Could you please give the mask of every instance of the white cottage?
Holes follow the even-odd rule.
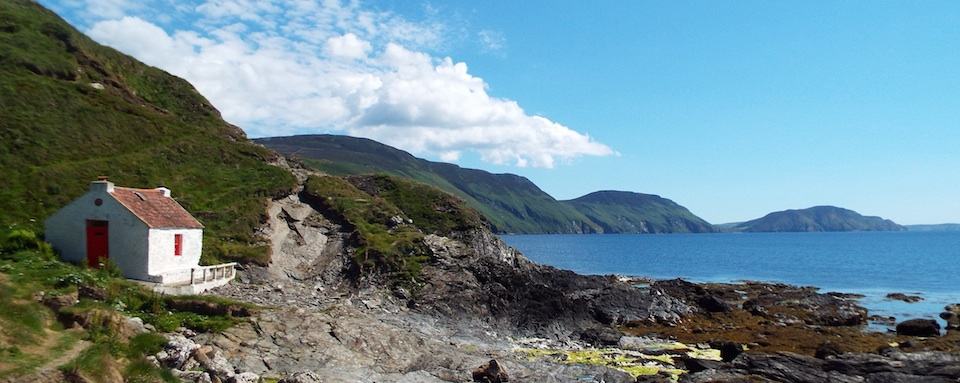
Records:
[[[158,290],[170,293],[196,293],[229,282],[234,276],[234,263],[199,267],[202,245],[203,225],[171,197],[171,192],[168,188],[142,189],[118,187],[102,177],[97,181],[92,182],[89,191],[48,218],[45,223],[45,239],[68,261],[97,268],[107,260],[116,265],[126,278],[149,284]]]

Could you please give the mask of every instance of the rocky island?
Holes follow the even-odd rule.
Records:
[[[852,210],[831,206],[816,206],[811,208],[796,210],[788,210],[772,213],[757,219],[745,222],[719,225],[720,231],[731,232],[832,232],[855,231],[904,231],[908,229],[882,217],[864,216]]]

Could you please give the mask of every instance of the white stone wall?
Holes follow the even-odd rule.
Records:
[[[172,283],[189,282],[190,269],[198,267],[202,249],[202,229],[163,229],[155,228],[149,230],[149,250],[148,274],[155,276],[163,276],[162,282],[165,284]],[[175,234],[182,234],[182,255],[175,257]]]
[[[95,183],[92,189],[48,218],[45,223],[45,240],[51,243],[63,259],[75,263],[85,265],[87,261],[86,246],[86,219],[108,221],[108,245],[109,259],[119,267],[126,278],[149,280],[147,260],[148,238],[148,226],[107,193],[107,185]],[[97,207],[94,202],[99,197],[103,204]]]

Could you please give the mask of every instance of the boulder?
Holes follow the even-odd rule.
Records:
[[[181,381],[192,382],[198,382],[204,379],[205,372],[191,370],[183,371],[176,369],[171,370],[172,375]],[[209,374],[205,379],[209,380]]]
[[[892,316],[871,315],[866,319],[870,322],[874,323],[888,326],[892,326],[896,324],[896,318]]]
[[[939,316],[947,322],[946,328],[949,330],[955,330],[960,329],[960,304],[952,304],[947,306],[943,309],[946,310],[939,315]]]
[[[260,381],[260,376],[252,372],[244,372],[235,375],[231,378],[229,380],[230,383],[256,383]]]
[[[491,360],[472,371],[472,375],[473,381],[484,383],[500,383],[509,382],[509,377],[507,373],[496,360]]]
[[[669,374],[664,372],[660,372],[655,375],[641,375],[636,378],[635,383],[669,383],[673,382],[673,377]]]
[[[611,346],[617,345],[622,335],[622,333],[614,329],[607,327],[593,327],[585,330],[581,332],[580,337],[582,341],[586,342],[598,347]]]
[[[685,356],[681,358],[683,365],[688,372],[692,374],[703,371],[716,369],[722,366],[722,362],[711,360],[688,357]]]
[[[708,312],[728,312],[732,310],[731,306],[721,299],[713,295],[705,295],[698,298],[696,302],[698,306]]]
[[[291,374],[281,379],[278,383],[321,383],[322,381],[318,375],[313,372],[309,371],[304,371]]]
[[[712,348],[720,350],[721,355],[721,359],[725,362],[729,362],[737,358],[744,350],[743,346],[734,342],[724,341],[717,341],[709,343]]]
[[[235,377],[234,366],[224,357],[222,352],[210,346],[203,346],[194,351],[193,357],[204,370],[224,380]]]
[[[146,333],[151,331],[146,327],[146,325],[140,317],[125,317],[123,325],[124,329],[123,331],[130,334],[135,335]]]
[[[895,327],[898,335],[929,337],[935,337],[940,335],[940,326],[937,321],[930,319],[912,319],[900,323]]]
[[[168,341],[161,352],[156,355],[159,362],[168,367],[175,368],[181,367],[194,353],[201,346],[180,334],[167,335]]]
[[[762,306],[758,300],[754,299],[746,300],[742,305],[742,309],[748,312],[753,315],[757,316],[761,316],[765,317],[769,314],[766,308]]]
[[[44,296],[42,299],[42,303],[54,311],[59,312],[63,308],[72,306],[78,302],[78,292],[72,292],[60,295],[53,295],[49,294]]]
[[[818,359],[825,359],[831,356],[836,356],[842,354],[842,351],[838,345],[829,342],[825,342],[818,346],[815,352],[815,357]]]
[[[919,302],[924,300],[922,297],[914,295],[909,295],[902,293],[891,293],[886,295],[886,298],[890,300],[895,300],[902,301],[908,303],[914,303]]]

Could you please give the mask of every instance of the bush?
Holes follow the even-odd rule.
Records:
[[[41,241],[39,240],[34,232],[26,229],[12,229],[4,234],[0,243],[0,249],[4,253],[13,253],[24,250],[32,250],[42,248]]]

